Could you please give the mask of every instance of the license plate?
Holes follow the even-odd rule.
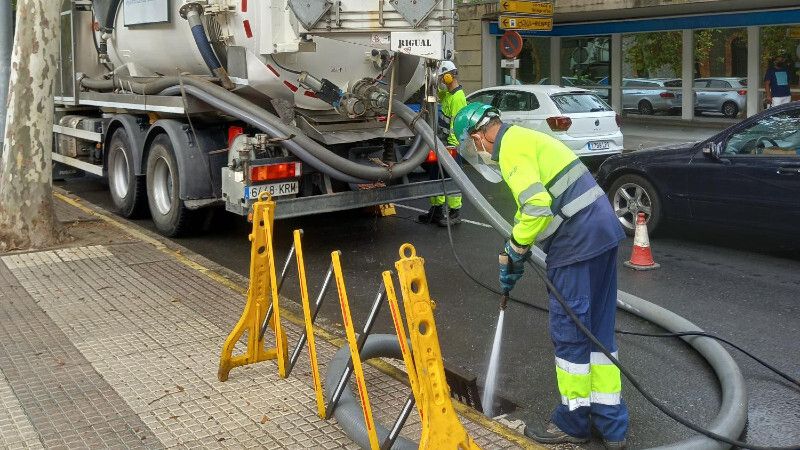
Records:
[[[610,141],[598,141],[596,142],[589,142],[588,145],[589,150],[606,150],[610,148]]]
[[[285,196],[290,195],[296,195],[299,191],[299,183],[296,179],[291,181],[287,181],[270,184],[249,186],[245,186],[244,191],[244,197],[248,200],[255,200],[263,192],[268,192],[273,197]]]

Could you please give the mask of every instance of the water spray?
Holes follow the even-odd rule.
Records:
[[[488,366],[485,386],[482,401],[485,416],[492,418],[494,415],[494,402],[497,380],[497,375],[499,367],[500,345],[501,344],[505,310],[507,306],[509,295],[509,291],[504,291],[501,297],[498,320]]]

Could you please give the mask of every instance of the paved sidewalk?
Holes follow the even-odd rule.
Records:
[[[314,395],[306,351],[289,379],[279,379],[274,361],[234,369],[227,383],[216,381],[221,345],[240,315],[245,301],[246,280],[208,261],[109,216],[92,212],[85,205],[71,206],[58,200],[57,213],[75,241],[59,249],[1,256],[0,263],[0,448],[146,448],[185,447],[271,448],[357,448],[333,420],[326,422],[316,416]],[[378,364],[364,370],[377,421],[389,425],[397,415],[410,390],[398,378],[398,365]],[[529,447],[530,441],[460,406],[463,424],[483,449]],[[342,341],[341,334],[320,329],[317,343],[322,372]],[[300,336],[299,311],[294,302],[285,301],[286,330],[291,347]],[[419,439],[419,419],[414,412],[402,435],[414,440]]]

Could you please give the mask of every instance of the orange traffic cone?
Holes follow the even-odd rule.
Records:
[[[645,217],[645,214],[640,212],[637,216],[637,221],[635,230],[634,243],[630,260],[624,263],[625,266],[636,270],[651,270],[659,268],[659,264],[655,263],[651,252]]]

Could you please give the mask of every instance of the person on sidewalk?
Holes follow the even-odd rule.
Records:
[[[770,67],[766,74],[764,79],[765,99],[765,103],[770,107],[782,105],[791,102],[790,81],[791,78],[785,55],[785,51],[780,50],[779,55],[775,58],[773,67]]]
[[[438,71],[439,81],[444,88],[439,90],[438,94],[441,106],[442,113],[439,124],[440,128],[446,130],[448,146],[458,146],[458,140],[452,132],[452,119],[467,103],[464,91],[457,78],[458,72],[454,63],[450,61],[441,61]],[[460,210],[462,206],[462,198],[460,194],[429,197],[431,206],[428,212],[418,217],[420,223],[435,223],[443,227],[460,223]],[[438,164],[429,168],[430,179],[440,179]],[[444,207],[447,202],[448,216],[444,216]]]
[[[616,358],[615,325],[617,286],[617,250],[624,233],[609,201],[588,170],[571,150],[558,140],[540,132],[502,123],[498,110],[482,103],[470,103],[455,116],[453,130],[463,144],[458,148],[463,157],[490,181],[499,182],[501,178],[509,187],[518,205],[511,237],[499,255],[500,282],[503,292],[510,292],[523,274],[525,261],[530,255],[530,247],[535,243],[547,253],[547,276],[582,322]],[[624,448],[628,424],[628,410],[621,396],[620,370],[583,335],[550,291],[549,296],[549,329],[555,349],[556,372],[561,401],[546,424],[526,426],[525,434],[537,442],[549,444],[588,442],[592,425],[601,433],[607,448]],[[495,172],[495,176],[487,176],[486,171]]]

